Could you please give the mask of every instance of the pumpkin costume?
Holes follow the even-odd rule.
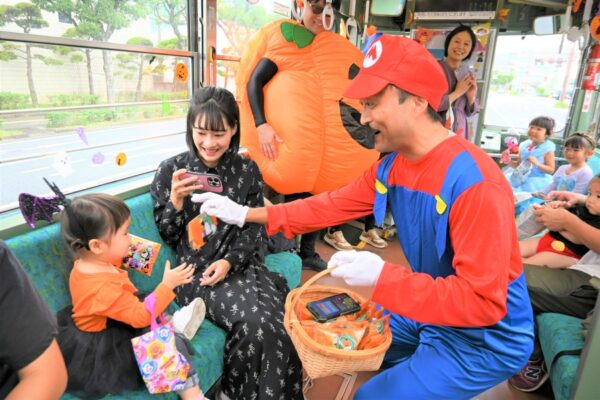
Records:
[[[339,35],[331,32],[323,32],[315,35],[295,21],[286,19],[272,22],[261,29],[249,42],[242,57],[236,79],[240,109],[241,145],[247,148],[251,158],[258,164],[266,183],[278,192],[284,194],[308,192],[316,194],[343,186],[356,178],[378,158],[378,153],[373,150],[373,135],[369,128],[359,125],[360,107],[357,100],[342,99],[342,93],[350,81],[349,74],[352,67],[358,70],[363,58],[360,50]],[[284,141],[278,144],[278,156],[274,161],[269,160],[262,154],[255,126],[267,121]],[[253,74],[261,61],[267,61],[270,66],[261,78],[264,85],[258,85],[251,93]]]

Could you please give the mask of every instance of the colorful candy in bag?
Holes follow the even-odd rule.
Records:
[[[160,244],[131,234],[131,238],[128,257],[123,258],[121,266],[125,268],[132,269],[146,275],[150,276],[161,246]]]

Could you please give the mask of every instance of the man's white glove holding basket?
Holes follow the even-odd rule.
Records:
[[[383,268],[385,261],[377,255],[368,251],[359,251],[352,250],[350,251],[340,251],[335,253],[331,258],[328,264],[328,268],[338,267],[329,273],[332,277],[341,278],[350,286],[371,287],[375,286]]]

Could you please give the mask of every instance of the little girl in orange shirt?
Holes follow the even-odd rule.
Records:
[[[128,254],[130,239],[128,229],[131,221],[130,211],[123,201],[113,196],[102,194],[89,194],[67,202],[61,216],[61,235],[76,259],[70,275],[69,285],[73,306],[59,311],[58,316],[59,330],[58,341],[67,365],[69,378],[68,390],[87,396],[98,396],[143,388],[143,384],[132,348],[131,339],[144,333],[151,322],[151,314],[136,295],[137,290],[128,277],[127,272],[117,267]],[[158,284],[153,293],[156,299],[155,311],[157,315],[164,311],[175,296],[173,288],[192,281],[194,270],[192,265],[182,264],[172,270],[168,262],[165,266],[162,282]],[[204,400],[196,371],[191,366],[185,388],[178,393],[182,399]],[[176,335],[176,348],[186,359],[190,359],[184,340]]]

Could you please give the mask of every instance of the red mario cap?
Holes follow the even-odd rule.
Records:
[[[425,98],[433,109],[437,110],[443,96],[448,90],[447,80],[441,67],[429,51],[416,41],[403,37],[384,34],[373,43],[367,52],[360,72],[351,82],[350,86],[344,91],[344,96],[349,98],[362,99],[375,95],[384,89],[386,85],[391,84],[412,94]]]

